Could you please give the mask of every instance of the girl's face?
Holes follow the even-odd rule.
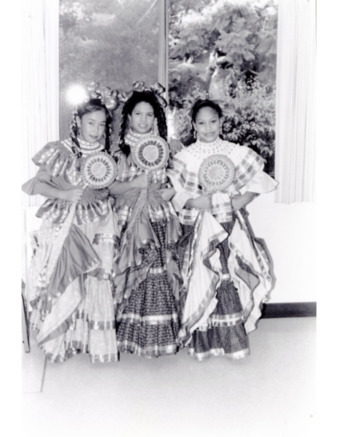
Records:
[[[207,143],[215,141],[219,137],[220,133],[221,125],[221,120],[217,112],[213,108],[209,107],[204,107],[199,110],[196,116],[196,120],[193,125],[197,133],[198,138],[201,142],[205,142]]]
[[[79,137],[83,140],[88,141],[86,142],[93,143],[99,141],[103,136],[105,131],[106,123],[106,116],[105,111],[99,110],[93,112],[84,114],[81,118],[79,116],[77,119],[79,130]]]
[[[139,102],[134,108],[130,115],[128,115],[130,127],[135,131],[142,134],[150,132],[153,126],[154,121],[155,117],[153,108],[150,103],[144,102]]]

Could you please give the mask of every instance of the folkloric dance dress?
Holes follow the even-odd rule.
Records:
[[[91,144],[79,139],[81,156],[74,149],[74,143],[69,139],[59,142],[50,142],[34,156],[33,161],[39,168],[38,174],[22,187],[27,194],[38,194],[37,184],[41,181],[53,187],[65,190],[79,186],[84,187],[84,193],[80,202],[76,204],[68,201],[56,198],[48,198],[38,211],[37,216],[43,219],[41,227],[34,237],[36,243],[28,277],[25,296],[30,314],[30,326],[37,331],[37,343],[52,362],[61,362],[78,353],[89,353],[92,362],[109,362],[118,360],[115,325],[112,278],[118,235],[117,221],[110,202],[108,189],[90,189],[84,181],[81,172],[81,159],[104,149],[100,143]]]
[[[269,259],[262,240],[256,239],[253,235],[244,210],[236,212],[232,209],[231,196],[247,192],[264,193],[275,190],[277,183],[263,171],[264,162],[262,158],[249,148],[218,139],[211,143],[196,142],[174,155],[171,168],[166,171],[176,192],[172,201],[180,219],[183,234],[179,247],[179,253],[184,284],[181,296],[181,326],[179,337],[181,344],[187,347],[190,354],[199,360],[212,356],[224,355],[233,358],[242,358],[249,354],[248,333],[254,329],[261,314],[261,303],[266,301],[272,288],[273,282]],[[211,195],[211,207],[206,211],[184,208],[187,200],[205,194],[200,184],[199,170],[204,160],[214,154],[223,154],[231,160],[235,168],[234,180],[225,192],[216,192]]]
[[[121,241],[120,254],[115,271],[114,281],[116,288],[117,321],[118,325],[117,331],[118,351],[134,353],[138,355],[150,357],[176,353],[178,346],[177,337],[179,326],[177,306],[178,302],[179,288],[181,283],[176,254],[176,244],[180,234],[180,224],[172,205],[164,200],[158,192],[158,188],[167,181],[165,169],[151,170],[149,187],[144,189],[133,189],[122,195],[116,195],[116,202],[114,208],[117,214],[121,231]],[[131,153],[128,157],[118,151],[118,174],[116,180],[122,182],[130,181],[145,172],[134,163]],[[145,136],[136,133],[128,133],[124,141],[132,148]]]

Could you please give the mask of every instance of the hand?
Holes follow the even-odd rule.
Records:
[[[81,199],[83,191],[82,188],[77,187],[62,191],[62,199],[65,200],[76,203]]]
[[[162,188],[164,189],[160,189],[159,192],[164,200],[166,201],[170,201],[175,193],[175,192],[173,188]]]
[[[145,173],[143,173],[132,180],[132,184],[134,188],[141,188],[139,189],[147,188],[148,186],[148,175]]]
[[[210,209],[211,205],[210,198],[208,195],[201,195],[196,199],[197,203],[197,208],[203,210]]]
[[[173,138],[170,140],[169,147],[172,154],[173,155],[174,155],[178,152],[183,149],[183,147],[181,141],[177,139]]]
[[[210,209],[211,205],[210,198],[208,195],[202,195],[194,199],[189,199],[186,204],[186,207],[190,208],[194,208],[204,210]]]
[[[248,192],[243,193],[245,194],[240,194],[233,197],[231,203],[234,211],[240,210],[242,208],[246,207],[254,198],[258,196],[258,193]]]

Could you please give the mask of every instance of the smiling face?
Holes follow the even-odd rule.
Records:
[[[207,143],[215,141],[219,137],[220,133],[221,125],[221,120],[217,112],[213,108],[209,107],[203,107],[197,113],[195,122],[192,123],[197,133],[198,138],[201,142],[205,142]]]
[[[105,112],[101,110],[96,111],[84,114],[81,118],[79,117],[77,118],[77,122],[79,129],[79,138],[90,143],[98,142],[103,136],[105,131],[106,123],[106,116]]]
[[[135,132],[143,134],[150,132],[153,126],[155,116],[154,111],[152,105],[146,102],[140,102],[136,104],[130,115],[128,115],[129,122],[130,126]]]

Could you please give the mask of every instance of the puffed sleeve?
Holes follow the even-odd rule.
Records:
[[[266,173],[262,171],[258,171],[252,178],[248,183],[239,190],[240,193],[243,194],[246,192],[251,192],[260,194],[264,194],[272,191],[276,189],[279,183]]]
[[[44,146],[41,150],[36,153],[32,159],[35,164],[39,167],[37,174],[32,178],[22,185],[22,189],[24,192],[30,195],[38,194],[37,188],[40,182],[46,183],[58,188],[64,188],[69,187],[70,183],[65,180],[66,171],[75,165],[74,157],[66,147],[60,142],[50,142]]]
[[[271,176],[264,172],[264,162],[263,158],[251,149],[245,146],[241,146],[236,149],[236,175],[233,183],[234,189],[242,194],[249,191],[260,194],[266,193],[274,190],[278,184]]]
[[[167,171],[167,174],[172,185],[176,193],[172,199],[172,203],[176,211],[182,210],[188,199],[195,198],[198,196],[199,189],[198,188],[198,180],[196,172],[189,171],[187,164],[189,157],[186,150],[184,150],[177,153],[172,160],[170,166]]]

